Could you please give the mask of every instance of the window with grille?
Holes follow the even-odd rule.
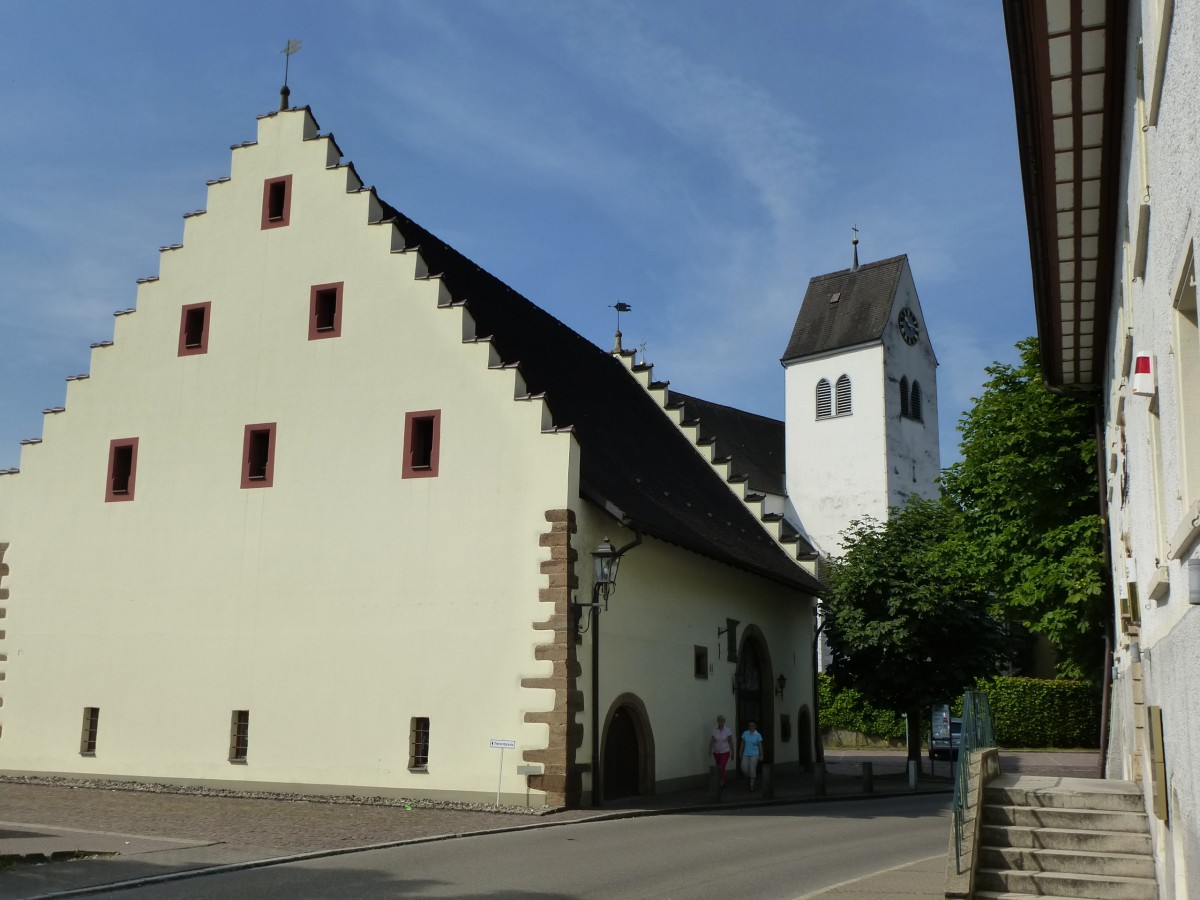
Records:
[[[832,417],[832,398],[830,382],[823,378],[818,381],[816,388],[816,417],[820,419]]]
[[[98,728],[99,708],[93,707],[84,707],[80,746],[80,755],[94,756],[96,752]]]
[[[909,417],[910,413],[909,398],[909,387],[907,377],[902,377],[899,384],[900,404],[900,415],[903,417]]]
[[[249,710],[233,710],[231,717],[229,756],[230,762],[246,762],[248,755],[248,744]]]
[[[838,416],[843,416],[850,415],[852,410],[851,382],[848,376],[844,374],[837,379],[835,391],[836,408],[834,413]]]
[[[429,757],[429,745],[430,721],[428,717],[413,717],[410,721],[410,751],[408,769],[413,770],[427,770]]]

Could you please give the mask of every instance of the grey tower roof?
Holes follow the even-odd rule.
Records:
[[[786,362],[880,339],[887,324],[901,274],[907,262],[907,255],[902,255],[862,265],[857,270],[847,269],[811,278],[782,361]]]

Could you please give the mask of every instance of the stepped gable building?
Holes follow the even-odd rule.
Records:
[[[94,345],[89,373],[69,378],[65,406],[48,409],[42,436],[24,441],[20,469],[0,474],[1,764],[2,772],[331,793],[569,805],[702,783],[710,763],[705,748],[713,714],[758,722],[775,765],[803,764],[812,757],[813,547],[785,498],[783,424],[676,393],[629,353],[604,353],[379,198],[304,107],[261,116],[256,139],[233,147],[231,175],[210,181],[206,209],[186,215],[182,242],[163,246],[159,273],[139,280],[136,308],[118,311],[113,336]],[[896,385],[832,361],[829,374],[852,373],[857,415],[897,404]],[[593,551],[608,540],[625,550],[612,596],[594,588]],[[844,412],[812,420],[804,428],[846,427]],[[908,375],[933,397],[932,378],[914,368]],[[922,325],[914,294],[903,303]]]
[[[1200,17],[1194,4],[1164,0],[1083,2],[1005,0],[1005,11],[1029,232],[1034,294],[1044,378],[1052,389],[1094,397],[1098,406],[1101,505],[1107,518],[1113,584],[1105,774],[1141,784],[1149,817],[1162,900],[1196,897],[1200,891],[1200,708],[1194,688],[1200,675],[1200,349],[1196,292],[1200,126]]]

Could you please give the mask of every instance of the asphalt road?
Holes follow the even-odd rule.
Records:
[[[752,894],[757,900],[796,900],[835,884],[933,856],[944,856],[949,832],[948,797],[917,795],[911,797],[577,823],[550,828],[361,852],[210,876],[100,895],[145,900],[153,898],[342,898],[423,897],[468,900],[594,900],[613,898],[675,898],[727,900]]]

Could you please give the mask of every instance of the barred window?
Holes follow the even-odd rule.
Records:
[[[412,770],[426,770],[428,766],[430,721],[428,717],[413,717],[410,721],[410,752],[408,768]]]
[[[907,377],[902,377],[899,384],[900,406],[900,415],[903,417],[910,417],[909,388]]]
[[[835,413],[838,417],[852,414],[851,391],[851,382],[848,376],[844,374],[837,379],[835,391],[836,405]]]
[[[816,405],[817,411],[816,416],[818,419],[829,418],[832,416],[832,405],[831,386],[827,379],[822,378],[818,381],[816,389]]]
[[[248,757],[248,734],[249,710],[233,710],[231,717],[229,756],[230,762],[245,762]]]
[[[99,708],[93,707],[85,707],[83,713],[83,719],[80,746],[80,755],[94,756],[96,752],[98,728]]]

